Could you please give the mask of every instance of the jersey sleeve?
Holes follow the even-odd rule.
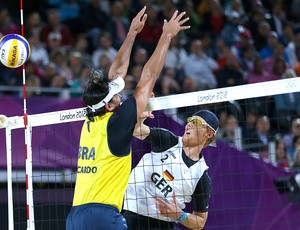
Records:
[[[145,141],[148,141],[151,145],[151,150],[154,152],[161,152],[166,150],[172,147],[178,143],[178,136],[177,136],[169,130],[161,128],[150,128],[150,133],[145,139]]]
[[[208,174],[208,173],[207,169],[203,174],[198,183],[196,186],[194,193],[192,196],[193,202],[192,200],[193,206],[193,210],[197,212],[206,212],[208,211],[209,201],[211,194],[211,180]]]
[[[119,156],[125,156],[129,154],[131,149],[131,145],[133,137],[133,133],[134,129],[137,119],[137,113],[136,102],[135,98],[132,96],[125,100],[122,104],[118,110],[112,115],[109,121],[107,130],[108,136],[108,141],[110,150],[114,155]]]

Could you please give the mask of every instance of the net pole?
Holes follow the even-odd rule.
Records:
[[[34,222],[34,213],[33,196],[32,175],[32,159],[31,142],[30,144],[31,138],[31,132],[29,128],[28,127],[27,104],[26,82],[25,65],[25,64],[22,65],[23,87],[23,99],[24,117],[23,115],[24,121],[25,143],[25,153],[26,175],[26,213],[27,225],[27,229],[33,230],[35,229]],[[20,0],[20,20],[21,34],[24,38],[24,33],[23,12],[23,0]]]
[[[5,133],[6,131],[6,143],[7,161],[7,183],[8,201],[8,228],[9,230],[13,230],[14,228],[14,221],[13,206],[12,179],[12,155],[11,134],[11,130],[10,128],[6,128]]]

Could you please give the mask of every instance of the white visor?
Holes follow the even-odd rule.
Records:
[[[94,105],[90,106],[87,106],[94,111],[102,107],[110,101],[113,97],[113,96],[117,94],[123,90],[125,86],[125,83],[123,79],[124,78],[118,77],[112,81],[110,81],[108,85],[109,87],[109,92],[107,96],[102,100],[98,103]]]

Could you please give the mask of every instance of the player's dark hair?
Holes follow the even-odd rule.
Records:
[[[107,77],[106,77],[102,71],[92,69],[90,75],[90,79],[86,88],[84,91],[83,96],[83,100],[86,106],[91,106],[96,104],[98,103],[106,97],[109,92],[108,81]],[[90,121],[94,121],[94,117],[96,116],[100,116],[106,113],[105,107],[103,105],[103,107],[93,110],[91,108],[87,107],[86,110],[86,115]]]

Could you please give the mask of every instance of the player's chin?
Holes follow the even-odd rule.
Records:
[[[190,133],[185,132],[183,136],[182,135],[182,140],[184,144],[188,143]]]

